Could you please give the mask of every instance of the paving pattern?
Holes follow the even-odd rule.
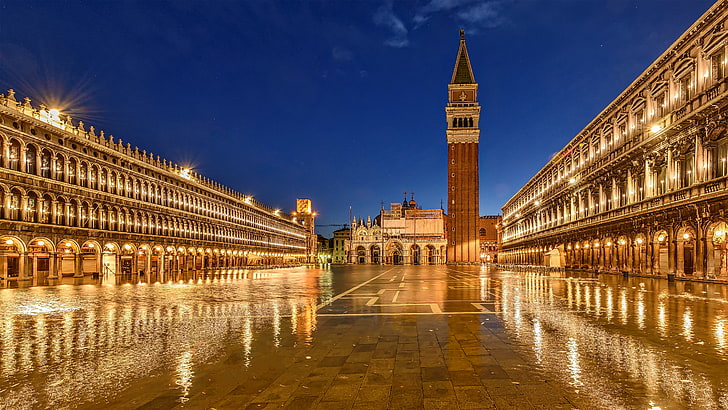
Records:
[[[534,370],[516,351],[505,333],[492,300],[483,288],[481,279],[472,272],[460,272],[456,267],[427,270],[396,267],[387,270],[334,296],[318,305],[315,341],[309,345],[290,349],[259,351],[248,372],[239,371],[244,358],[234,350],[221,364],[205,369],[206,388],[183,405],[189,408],[241,409],[279,408],[302,409],[484,409],[575,408],[577,403],[566,391]],[[167,408],[172,396],[138,404],[143,408]]]

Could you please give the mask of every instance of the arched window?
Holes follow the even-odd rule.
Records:
[[[20,150],[20,143],[16,140],[12,140],[9,149],[9,153],[8,168],[18,171],[19,170]]]
[[[109,177],[108,188],[109,192],[113,194],[116,194],[117,190],[116,188],[117,182],[116,174],[113,172],[111,172]]]
[[[57,154],[56,156],[55,173],[55,179],[58,181],[64,181],[65,167],[65,162],[64,158],[61,154]]]
[[[9,211],[7,215],[8,219],[15,220],[20,220],[21,194],[17,189],[13,189],[10,194]]]
[[[89,187],[92,189],[98,189],[98,174],[99,176],[98,170],[96,166],[92,166],[91,169],[89,177]]]
[[[480,237],[485,237],[486,235],[486,229],[484,228],[480,228],[479,233]]]
[[[26,202],[24,205],[25,209],[25,216],[24,220],[27,222],[36,222],[36,212],[38,204],[38,200],[37,195],[33,192],[31,192],[27,195]]]
[[[76,184],[77,182],[77,176],[76,178],[77,170],[77,162],[75,158],[71,158],[69,161],[68,168],[68,183],[72,184]]]
[[[81,164],[78,177],[79,181],[79,185],[85,187],[87,186],[88,167],[87,167],[86,163],[81,163]]]
[[[105,169],[101,169],[99,173],[99,178],[98,185],[100,190],[103,191],[107,191],[107,183],[108,175],[106,170]]]
[[[77,203],[76,200],[72,199],[70,203],[70,208],[68,214],[68,222],[67,226],[79,226],[79,219],[78,212],[79,208]]]
[[[55,219],[57,225],[67,225],[66,208],[66,202],[63,197],[59,197],[56,202],[55,213],[56,217]]]
[[[40,175],[45,178],[51,178],[51,154],[46,148],[41,152],[40,163]]]
[[[39,208],[40,212],[38,216],[38,222],[43,223],[51,223],[51,199],[48,195],[44,195],[41,200]]]

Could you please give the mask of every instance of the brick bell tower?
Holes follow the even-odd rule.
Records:
[[[478,85],[475,81],[467,51],[463,30],[461,30],[459,49],[451,81],[448,87],[448,104],[445,110],[448,126],[446,133],[448,148],[448,246],[447,251],[448,263],[476,263],[480,261],[479,254],[480,250],[478,235],[479,205],[479,184],[478,149],[480,132],[479,125],[480,106],[477,101]]]

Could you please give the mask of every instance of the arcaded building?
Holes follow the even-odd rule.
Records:
[[[728,279],[726,244],[728,229],[728,194],[726,187],[728,176],[728,85],[726,77],[726,49],[728,37],[728,2],[719,0],[555,156],[503,206],[503,251],[499,256],[499,262],[572,267],[665,276],[669,275],[713,279]]]
[[[268,206],[205,177],[103,132],[72,121],[70,117],[44,106],[33,107],[29,98],[17,102],[13,89],[0,97],[0,286],[52,283],[64,276],[83,277],[87,275],[154,274],[160,281],[172,272],[257,265],[277,265],[312,261],[316,252],[310,199],[298,200],[296,213],[288,214]]]

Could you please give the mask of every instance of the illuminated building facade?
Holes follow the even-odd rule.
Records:
[[[726,242],[728,227],[728,163],[728,84],[726,73],[728,1],[718,1],[555,156],[503,206],[503,252],[499,256],[500,262],[573,267],[669,276],[728,280]]]
[[[480,130],[479,125],[480,106],[477,101],[478,84],[475,82],[465,42],[464,33],[461,29],[461,38],[456,62],[448,89],[448,105],[445,109],[448,127],[446,132],[448,148],[448,235],[447,259],[448,263],[474,263],[480,261],[480,248],[478,242],[479,194],[479,176],[478,159]]]
[[[305,262],[312,258],[315,251],[312,214],[309,200],[299,200],[297,215],[288,215],[175,164],[94,129],[42,105],[38,108],[33,107],[28,99],[18,102],[12,89],[0,95],[0,261],[0,286],[53,283],[64,276],[78,276],[152,272],[163,278],[165,273],[255,265],[276,265]]]
[[[353,233],[351,243],[346,245],[351,249],[349,263],[358,264],[445,264],[445,260],[447,245],[444,228],[444,215],[442,209],[420,209],[413,198],[409,202],[405,199],[402,204],[392,203],[389,210],[382,209],[373,222],[369,216],[366,221],[352,222]]]
[[[343,264],[347,263],[347,256],[349,252],[349,248],[351,232],[350,228],[345,228],[334,231],[332,254],[332,263],[337,264]]]
[[[501,222],[501,215],[490,215],[488,216],[481,216],[479,219],[479,231],[480,259],[481,263],[496,263],[498,260],[497,256],[498,254],[500,243],[499,226]]]

